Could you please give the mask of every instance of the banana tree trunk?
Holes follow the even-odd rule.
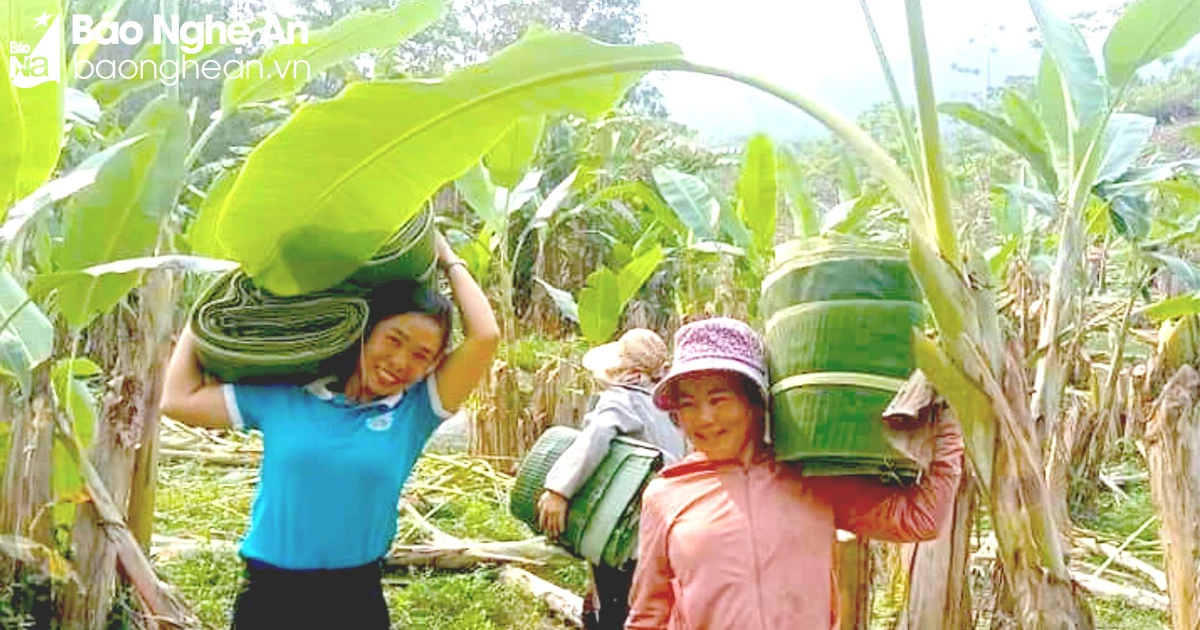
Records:
[[[1052,502],[1050,506],[1055,522],[1065,529],[1070,526],[1070,518],[1068,510],[1072,471],[1077,461],[1076,457],[1081,451],[1081,445],[1090,442],[1090,437],[1098,420],[1095,414],[1083,409],[1078,405],[1073,405],[1063,418],[1058,429],[1054,432],[1050,441],[1046,474],[1047,487]]]
[[[151,273],[141,291],[143,298],[139,327],[142,333],[143,357],[145,364],[140,373],[145,381],[141,403],[142,415],[142,430],[140,444],[135,462],[129,501],[129,524],[132,532],[145,551],[149,549],[154,522],[158,452],[158,436],[160,420],[160,402],[167,364],[172,350],[171,339],[173,331],[177,329],[175,301],[175,284],[172,275],[161,273]]]
[[[90,502],[87,516],[105,524],[105,531],[115,547],[118,564],[121,574],[131,585],[144,614],[142,621],[148,630],[153,630],[162,626],[187,629],[200,627],[200,622],[182,602],[179,596],[170,586],[159,580],[145,554],[123,520],[120,509],[101,480],[98,472],[82,451],[69,423],[61,415],[56,421],[68,453],[80,471]]]
[[[975,513],[975,493],[977,489],[970,474],[964,474],[957,493],[950,518],[946,520],[936,540],[922,543],[903,545],[901,551],[909,585],[907,606],[898,620],[897,630],[969,630],[972,626],[971,605],[968,577],[970,554],[970,535]]]
[[[508,241],[506,235],[502,240],[493,262],[497,269],[494,273],[499,279],[496,289],[499,295],[494,304],[502,335],[502,344],[488,377],[478,390],[477,403],[469,416],[469,451],[472,455],[510,461],[514,461],[520,450],[520,419],[524,410],[516,369],[511,363],[511,352],[518,335],[514,299],[513,273],[507,254]]]
[[[1157,401],[1145,432],[1146,457],[1149,469],[1152,495],[1160,521],[1160,533],[1165,549],[1165,564],[1173,628],[1200,628],[1200,376],[1194,368],[1185,365],[1178,370],[1165,387]]]
[[[117,569],[117,550],[108,537],[105,527],[94,518],[89,506],[81,506],[78,511],[72,537],[76,560],[76,569],[80,578],[79,586],[67,589],[62,609],[62,620],[66,627],[82,630],[103,630],[111,609],[116,587]],[[118,428],[107,408],[98,424],[89,458],[94,464],[117,505],[123,509],[127,502],[135,455],[134,445],[121,444]]]
[[[1034,448],[1034,429],[1027,405],[1024,371],[1014,346],[1010,343],[998,380],[976,348],[964,343],[952,348],[955,355],[963,360],[963,374],[979,386],[992,417],[980,419],[960,415],[966,428],[979,423],[993,423],[995,428],[994,450],[989,450],[968,439],[969,452],[977,470],[991,470],[986,485],[991,518],[999,549],[998,557],[1003,567],[1004,582],[1001,608],[1008,612],[1013,624],[994,626],[1038,630],[1090,630],[1094,623],[1082,591],[1071,579],[1058,528],[1053,517],[1039,449]]]
[[[14,412],[10,419],[12,423],[9,450],[3,482],[0,507],[0,534],[15,533],[47,546],[51,546],[51,455],[53,443],[53,427],[54,407],[46,369],[35,371],[32,395],[20,404],[14,405],[6,400],[6,406]]]
[[[1090,630],[1096,627],[1082,591],[1073,581],[1068,570],[1061,536],[1052,512],[1052,500],[1044,479],[1040,453],[1033,448],[1033,428],[1022,406],[1001,421],[996,452],[990,509],[1006,579],[1007,607],[1011,609],[1018,628],[1054,630]],[[1024,392],[1023,387],[1014,389],[1012,382],[1024,383],[1019,366],[1010,362],[1006,370],[1011,378],[1006,389],[1011,392]]]
[[[89,331],[87,354],[100,362],[109,376],[89,455],[103,483],[125,521],[143,419],[141,412],[144,395],[141,368],[146,362],[142,355],[147,350],[141,342],[137,319],[123,309],[117,309],[104,316]],[[103,630],[112,605],[117,581],[117,550],[106,531],[105,525],[93,518],[90,506],[80,505],[72,534],[80,580],[80,587],[68,589],[63,605],[62,618],[67,627],[83,630]]]
[[[154,273],[136,294],[136,316],[121,308],[102,318],[89,334],[88,354],[106,365],[111,376],[90,454],[90,458],[118,508],[123,512],[138,543],[147,550],[153,525],[159,401],[165,364],[169,357],[169,337],[174,324],[173,282],[168,274]],[[69,627],[87,630],[102,630],[112,607],[117,583],[117,546],[87,506],[82,506],[77,515],[73,538],[82,588],[68,590],[63,607],[63,620]]]
[[[590,375],[577,368],[573,359],[568,356],[549,360],[536,372],[529,421],[522,431],[520,447],[521,453],[527,452],[547,428],[553,425],[579,426],[588,409],[589,397],[597,387]]]
[[[1011,522],[1006,524],[997,524],[997,534],[1002,560],[1004,580],[1000,606],[1004,614],[999,616],[992,627],[1015,630],[1091,630],[1096,627],[1083,590],[1069,576],[1046,568],[1041,560],[1029,554],[1036,544],[1020,538],[1040,536],[1028,530],[1022,531],[1019,523]],[[1012,511],[1021,507],[1014,497],[1020,493],[1021,481],[1004,491],[1006,507],[1000,508],[1009,513],[1002,519],[1013,520]]]
[[[0,494],[0,535],[16,534],[52,548],[51,517],[52,488],[51,483],[54,407],[44,369],[35,372],[33,395],[16,405],[7,391],[0,391],[3,401],[3,411],[11,423],[10,445]],[[0,555],[0,584],[13,584],[23,572],[23,567],[16,561]],[[38,627],[48,627],[53,617],[52,605],[39,605],[29,611]],[[52,590],[44,594],[52,596]]]
[[[1070,319],[1072,306],[1070,297],[1076,284],[1082,254],[1083,226],[1075,212],[1068,208],[1063,215],[1063,222],[1059,233],[1060,241],[1039,334],[1038,351],[1044,354],[1038,361],[1031,405],[1034,422],[1047,432],[1053,432],[1057,426],[1062,396],[1067,380],[1067,371],[1058,342],[1061,323]]]

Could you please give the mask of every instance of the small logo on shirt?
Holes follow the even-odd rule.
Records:
[[[389,429],[393,422],[393,417],[391,413],[386,413],[371,418],[367,423],[368,428],[374,431],[385,431]]]

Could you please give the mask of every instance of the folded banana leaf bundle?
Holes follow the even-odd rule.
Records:
[[[437,264],[436,256],[434,216],[430,210],[424,210],[407,223],[382,246],[372,258],[346,280],[346,284],[369,287],[401,280],[416,280],[425,284],[433,279]]]
[[[190,321],[197,338],[199,358],[206,369],[225,382],[261,379],[305,381],[321,375],[333,360],[349,349],[368,332],[364,330],[369,308],[366,296],[373,287],[397,281],[433,282],[436,270],[436,257],[434,219],[431,211],[423,210],[386,242],[368,262],[337,287],[321,292],[285,297],[277,296],[257,287],[245,273],[233,272],[220,278],[205,291],[192,311]]]
[[[276,296],[258,288],[244,272],[235,271],[222,276],[206,290],[191,313],[190,323],[197,340],[199,359],[206,369],[226,383],[262,377],[303,380],[318,376],[327,363],[348,349],[363,335],[369,307],[365,299],[331,292],[288,297]]]
[[[778,248],[778,263],[763,282],[760,310],[766,319],[766,339],[773,403],[771,430],[777,460],[801,462],[803,474],[811,476],[872,475],[903,484],[920,476],[920,466],[894,449],[886,436],[882,413],[914,369],[910,331],[924,319],[921,295],[903,251],[845,240],[829,240],[792,241]]]
[[[608,453],[594,472],[570,500],[566,529],[556,542],[572,553],[593,563],[622,568],[635,558],[642,491],[663,464],[661,452],[649,444],[618,436],[613,440]],[[543,489],[546,477],[556,461],[577,437],[578,431],[569,427],[555,426],[548,429],[535,444],[519,469],[510,497],[510,512],[533,529],[539,531],[536,506]]]

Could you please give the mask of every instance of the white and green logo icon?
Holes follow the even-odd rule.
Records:
[[[17,88],[29,88],[48,82],[59,82],[62,63],[62,33],[60,16],[44,13],[36,19],[35,32],[44,29],[39,40],[32,46],[22,41],[12,41],[8,43],[9,75],[13,86]]]

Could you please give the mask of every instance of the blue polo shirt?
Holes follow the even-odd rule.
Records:
[[[450,416],[441,406],[432,375],[399,395],[365,404],[355,404],[328,389],[334,378],[323,379],[304,387],[286,384],[255,385],[225,384],[226,406],[235,429],[256,429],[262,433],[264,447],[259,486],[252,508],[250,528],[241,545],[242,556],[287,569],[333,569],[360,566],[386,555],[396,533],[399,499],[404,484],[429,437],[441,421]]]

